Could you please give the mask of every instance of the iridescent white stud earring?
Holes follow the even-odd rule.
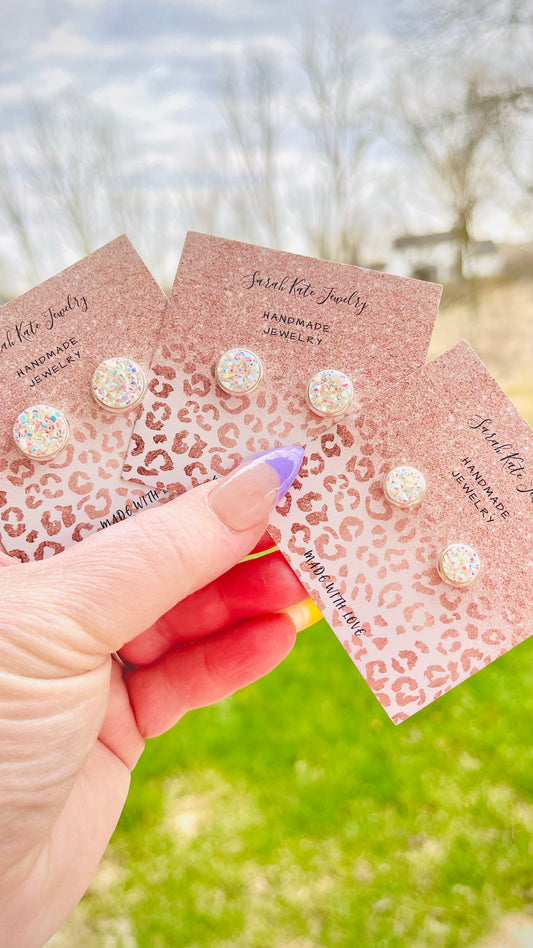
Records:
[[[257,355],[249,349],[238,347],[226,351],[220,357],[216,365],[215,374],[218,385],[227,393],[233,395],[248,395],[256,388],[262,379],[263,369],[261,361]]]
[[[116,357],[101,362],[96,368],[92,378],[91,387],[92,395],[99,406],[109,411],[116,412],[126,412],[138,406],[145,395],[147,383],[145,375],[141,367],[134,361],[127,357]]]
[[[455,543],[446,547],[439,557],[438,570],[442,579],[449,585],[456,588],[464,588],[471,584],[480,572],[481,564],[478,554],[472,547],[462,543]]]
[[[52,459],[58,455],[66,445],[70,437],[70,430],[66,416],[58,409],[52,406],[44,404],[39,404],[27,408],[18,415],[13,428],[13,436],[15,444],[24,455],[33,460],[44,462]]]
[[[349,377],[341,371],[334,369],[325,369],[315,374],[309,381],[306,392],[306,399],[309,406],[314,413],[323,417],[334,417],[345,413],[352,403],[354,394],[353,386]]]
[[[421,502],[426,490],[426,483],[423,474],[415,468],[407,465],[402,465],[392,469],[386,476],[383,482],[384,495],[391,504],[403,509],[411,508]]]

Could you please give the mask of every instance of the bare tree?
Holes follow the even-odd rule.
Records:
[[[250,198],[250,186],[248,178],[242,176],[234,145],[223,131],[217,131],[210,137],[202,136],[193,152],[192,166],[189,172],[181,175],[175,186],[173,194],[173,205],[184,229],[203,231],[212,234],[224,235],[238,239],[254,239],[258,232],[257,215],[261,221],[261,215],[254,212]]]
[[[431,61],[450,61],[450,57],[462,64],[470,63],[473,67],[490,64],[494,75],[513,77],[519,76],[521,84],[531,84],[533,65],[531,57],[531,47],[533,24],[533,5],[531,0],[486,0],[448,0],[444,3],[440,0],[402,0],[397,8],[395,21],[396,33],[402,40],[408,39],[411,51],[416,44],[420,47],[420,51],[431,55]]]
[[[18,247],[21,265],[24,270],[26,281],[30,285],[38,279],[38,269],[37,265],[38,257],[31,235],[31,216],[28,204],[28,195],[13,169],[14,163],[14,157],[4,149],[0,153],[0,217],[7,231]],[[2,276],[2,291],[6,290],[6,295],[10,295],[11,285],[4,272]]]
[[[15,242],[24,271],[24,285],[21,278],[17,289],[23,289],[91,251],[124,231],[137,243],[150,250],[149,231],[153,210],[135,183],[136,170],[142,165],[139,151],[133,138],[111,110],[97,106],[73,91],[69,90],[49,99],[33,101],[28,107],[28,122],[25,131],[0,158],[0,214],[11,239]],[[157,235],[162,228],[155,226],[152,231]]]
[[[142,209],[139,196],[129,184],[133,176],[136,147],[131,135],[110,110],[95,106],[70,89],[50,102],[36,101],[30,106],[33,159],[25,171],[32,186],[42,194],[45,203],[54,215],[56,225],[62,229],[65,241],[80,255],[89,253],[109,237],[110,231],[137,230]]]
[[[234,203],[235,219],[242,232],[250,233],[252,227],[274,247],[296,234],[305,242],[305,250],[326,258],[355,263],[360,261],[367,235],[369,198],[368,180],[365,176],[365,163],[376,136],[376,103],[368,88],[364,41],[357,33],[347,12],[331,5],[320,15],[308,8],[301,40],[281,67],[267,51],[257,51],[228,66],[224,79],[223,115],[234,155],[226,165],[227,181],[234,181],[231,160],[240,182],[240,190],[228,189]],[[302,156],[294,161],[295,151]]]
[[[323,16],[313,16],[307,22],[298,53],[300,64],[307,77],[310,95],[301,97],[296,115],[311,137],[310,163],[314,172],[308,186],[308,195],[301,207],[301,222],[312,251],[323,257],[353,264],[360,261],[368,227],[367,210],[370,204],[366,176],[366,159],[377,134],[375,117],[378,111],[375,96],[369,91],[368,64],[364,35],[356,29],[352,18],[330,6]]]
[[[533,237],[533,90],[519,90],[515,97],[503,111],[500,129],[500,145],[511,186],[512,205],[516,221],[523,229],[531,242]]]
[[[277,161],[279,154],[279,88],[278,75],[271,58],[266,51],[256,51],[248,54],[244,61],[227,68],[223,80],[223,113],[229,135],[234,146],[237,169],[243,186],[242,191],[246,197],[248,206],[240,204],[241,215],[253,220],[258,228],[272,246],[279,247],[281,228],[279,205],[279,186]]]
[[[438,197],[456,244],[456,276],[462,279],[465,271],[465,260],[474,237],[475,221],[483,205],[492,200],[501,168],[501,153],[499,149],[499,130],[505,103],[500,94],[494,94],[486,77],[478,74],[465,75],[440,72],[432,77],[419,71],[410,75],[408,83],[397,82],[397,101],[399,120],[399,132],[407,161],[417,173],[418,188],[424,185]]]
[[[459,233],[458,264],[459,271],[482,207],[500,212],[506,206],[510,220],[517,214],[531,219],[533,212],[533,173],[531,169],[531,144],[533,124],[533,0],[471,0],[467,4],[460,0],[428,0],[422,5],[416,0],[403,0],[397,20],[397,34],[401,39],[404,53],[399,73],[408,81],[395,80],[395,102],[399,102],[400,120],[406,126],[399,131],[425,181],[439,194],[449,223]]]

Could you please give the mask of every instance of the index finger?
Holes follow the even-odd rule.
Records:
[[[301,447],[278,448],[253,458],[222,479],[190,490],[175,500],[101,532],[49,560],[0,569],[0,610],[4,611],[7,627],[23,648],[39,649],[40,660],[80,671],[80,654],[87,657],[86,664],[122,647],[124,643],[147,628],[178,602],[234,566],[257,542],[265,530],[270,509],[277,504],[297,474],[303,455]],[[21,598],[28,605],[20,609]],[[17,615],[16,629],[11,619]],[[39,635],[34,635],[37,622]]]

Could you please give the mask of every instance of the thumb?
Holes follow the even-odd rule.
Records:
[[[0,622],[28,653],[36,649],[41,663],[82,670],[142,632],[179,601],[210,582],[237,563],[253,547],[264,532],[271,509],[278,503],[298,473],[304,450],[295,446],[274,449],[255,456],[226,477],[193,489],[170,502],[102,531],[55,557],[42,562],[7,567],[0,571]]]

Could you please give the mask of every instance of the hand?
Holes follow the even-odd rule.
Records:
[[[130,774],[142,751],[145,739],[170,727],[188,710],[214,702],[270,671],[293,647],[298,621],[280,610],[304,599],[306,593],[279,553],[239,564],[265,531],[268,514],[297,474],[303,452],[296,448],[271,451],[241,466],[229,477],[198,487],[171,502],[100,533],[50,560],[22,565],[3,555],[0,577],[0,946],[39,948],[57,928],[82,895],[94,873],[127,797]],[[109,655],[119,649],[128,664],[125,672]]]

